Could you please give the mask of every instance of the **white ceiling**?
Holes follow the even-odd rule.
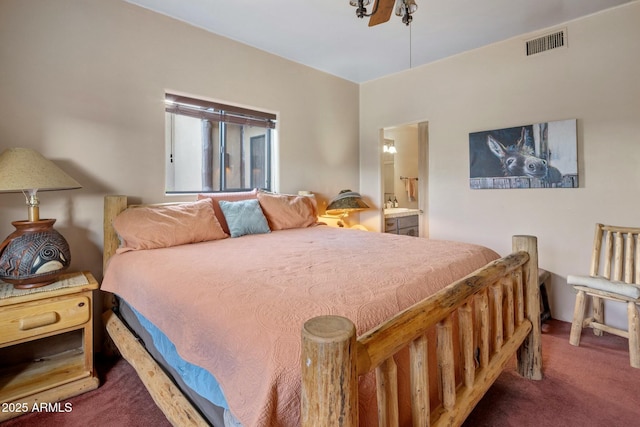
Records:
[[[634,0],[416,0],[418,8],[410,28],[402,24],[401,19],[393,14],[389,22],[368,28],[368,18],[359,19],[347,0],[127,0],[126,1],[177,19],[226,37],[325,72],[359,83],[371,80],[506,39],[556,26],[562,23]]]

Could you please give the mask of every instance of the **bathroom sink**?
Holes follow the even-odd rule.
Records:
[[[415,209],[403,208],[399,207],[397,208],[388,208],[384,209],[384,213],[385,215],[392,214],[396,214],[401,213],[408,212]]]

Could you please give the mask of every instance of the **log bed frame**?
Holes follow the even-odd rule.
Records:
[[[303,326],[301,366],[302,373],[301,422],[302,427],[358,426],[358,377],[375,370],[377,393],[379,426],[398,426],[397,371],[393,356],[403,348],[409,347],[412,420],[414,426],[460,426],[515,354],[517,371],[527,379],[542,379],[542,366],[537,247],[537,239],[533,236],[512,236],[513,253],[491,263],[407,309],[359,337],[355,333],[355,327],[349,319],[336,316],[323,316],[309,319]],[[199,426],[208,424],[112,310],[113,298],[105,298],[107,309],[102,317],[109,335],[121,354],[135,369],[156,403],[174,426]],[[111,223],[116,215],[128,207],[126,196],[106,196],[104,208],[104,268],[120,243]],[[436,408],[429,408],[429,364],[437,365],[439,397],[442,403]],[[436,331],[436,358],[427,356],[427,330],[434,327]],[[459,354],[454,355],[454,315],[458,324]],[[456,382],[456,372],[461,373],[462,381]]]

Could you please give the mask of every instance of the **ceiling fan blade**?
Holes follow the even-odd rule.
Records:
[[[374,26],[386,22],[390,19],[395,3],[395,0],[376,0],[377,2],[375,13],[371,16],[369,22],[368,26]]]

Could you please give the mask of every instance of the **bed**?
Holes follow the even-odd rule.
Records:
[[[356,230],[342,230],[312,223],[289,228],[268,212],[268,204],[261,204],[271,231],[223,238],[151,248],[126,249],[113,226],[119,215],[142,207],[128,208],[126,196],[105,197],[104,238],[105,277],[101,288],[117,296],[107,301],[119,300],[165,333],[183,359],[211,373],[222,391],[231,420],[220,421],[228,425],[261,426],[460,425],[515,354],[519,373],[529,379],[542,379],[536,239],[531,236],[513,236],[513,253],[501,258],[491,250],[467,243],[435,241]],[[123,319],[115,301],[103,315],[109,336],[124,358],[132,364],[155,400],[175,426],[216,424],[192,397],[178,387],[169,369],[160,366]],[[292,206],[299,198],[278,195],[278,201]],[[172,239],[167,230],[152,234]],[[192,235],[202,234],[193,227],[189,227]]]

